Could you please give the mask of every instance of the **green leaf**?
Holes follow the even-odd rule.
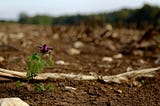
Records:
[[[32,54],[34,55],[29,56],[28,68],[26,78],[27,76],[28,81],[31,77],[32,78],[36,76],[44,70],[45,67],[46,69],[47,65],[46,61],[41,58],[37,53]]]
[[[19,88],[20,88],[21,84],[20,80],[17,80],[16,83],[16,87]]]
[[[38,83],[34,84],[34,91],[36,92],[47,91],[51,91],[53,89],[53,85],[52,84],[48,84],[46,87],[43,83],[36,84]]]
[[[54,67],[54,62],[51,55],[49,57],[49,65],[50,67]]]
[[[44,84],[42,83],[36,84],[38,83],[34,84],[34,91],[37,92],[44,91],[45,89]]]
[[[48,84],[45,88],[46,91],[50,91],[54,88],[53,84]]]

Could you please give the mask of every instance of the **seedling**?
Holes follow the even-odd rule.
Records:
[[[52,58],[52,56],[50,50],[52,50],[52,48],[47,46],[48,45],[44,44],[45,45],[39,46],[40,50],[41,51],[33,53],[30,57],[29,55],[28,67],[26,77],[28,84],[30,81],[34,81],[35,85],[34,83],[34,86],[35,92],[44,91],[48,91],[52,89],[53,89],[53,85],[49,84],[45,86],[43,83],[38,84],[36,83],[35,83],[34,78],[44,71],[45,68],[52,68],[54,66],[54,62]],[[16,87],[19,88],[20,86],[20,81],[17,81],[16,83]]]
[[[33,54],[30,56],[29,57],[28,68],[27,72],[26,77],[28,81],[32,79],[33,81],[33,78],[37,76],[39,73],[43,72],[45,68],[49,68],[54,66],[54,61],[52,59],[51,53],[48,51],[52,49],[53,48],[49,48],[45,43],[44,45],[39,47],[40,48],[40,52],[39,53],[37,52]]]
[[[16,83],[16,87],[19,88],[20,88],[21,84],[20,80],[17,80]]]
[[[42,83],[37,84],[36,82],[34,85],[34,90],[35,92],[46,91],[51,91],[53,89],[53,85],[51,84],[46,85],[46,86]]]

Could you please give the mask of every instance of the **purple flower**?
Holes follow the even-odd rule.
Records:
[[[45,44],[41,46],[39,46],[41,53],[45,54],[46,53],[50,50],[52,50],[52,47],[49,47]]]

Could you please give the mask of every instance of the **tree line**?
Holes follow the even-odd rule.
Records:
[[[160,9],[158,6],[154,6],[147,4],[146,3],[143,7],[136,9],[129,9],[125,8],[120,10],[107,13],[102,13],[86,15],[82,15],[80,14],[67,16],[67,15],[57,17],[46,15],[42,15],[30,16],[25,13],[21,13],[17,22],[21,23],[22,24],[37,24],[54,25],[73,25],[73,24],[77,25],[81,24],[94,25],[100,25],[102,26],[107,23],[111,23],[113,25],[117,27],[125,27],[140,28],[144,28],[147,26],[145,25],[155,26],[159,26],[160,24]]]

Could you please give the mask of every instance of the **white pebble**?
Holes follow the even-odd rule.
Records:
[[[123,91],[118,89],[117,92],[121,94],[122,92]]]
[[[114,54],[113,58],[118,59],[122,58],[124,56],[120,53],[115,55]]]
[[[56,33],[53,35],[53,39],[59,39],[59,35],[60,34]]]
[[[137,60],[142,64],[145,64],[147,62],[145,60],[141,59]]]
[[[127,67],[126,71],[129,72],[127,71],[132,71],[133,70],[132,67]]]
[[[16,98],[4,98],[0,99],[0,106],[30,106],[25,102],[20,99],[20,98],[14,97]]]
[[[113,58],[111,57],[104,57],[103,56],[102,61],[112,62],[113,60]]]
[[[84,45],[85,44],[80,41],[76,41],[73,46],[76,48],[80,48],[84,46]]]
[[[4,57],[0,56],[0,62],[4,61],[5,60]]]
[[[12,39],[19,39],[17,40],[24,38],[24,33],[21,32],[17,34],[11,34],[8,36]]]
[[[76,88],[68,86],[65,86],[65,89],[68,90],[76,90]]]
[[[67,53],[70,55],[77,55],[81,53],[81,51],[77,49],[73,48],[71,48],[67,50]]]
[[[67,63],[62,60],[59,60],[55,62],[55,64],[60,65],[68,65],[70,63]]]
[[[137,50],[133,51],[133,54],[137,56],[143,56],[144,54],[145,53],[141,50]]]

